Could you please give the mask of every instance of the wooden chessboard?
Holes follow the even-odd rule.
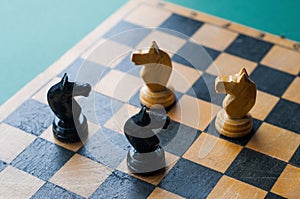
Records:
[[[0,198],[199,198],[300,198],[300,121],[300,61],[299,44],[279,37],[208,15],[164,2],[135,0],[129,2],[85,38],[42,74],[37,77],[0,108]],[[126,155],[130,146],[123,133],[123,123],[140,109],[138,94],[143,83],[139,75],[140,66],[134,66],[130,61],[130,53],[138,48],[150,47],[152,40],[156,41],[160,47],[172,56],[174,70],[169,82],[175,90],[177,100],[176,104],[168,113],[172,120],[170,129],[167,133],[160,135],[161,143],[166,152],[167,168],[165,172],[154,176],[142,177],[130,173],[126,166]],[[244,66],[257,86],[257,102],[251,113],[254,118],[254,128],[249,136],[238,139],[230,139],[219,135],[214,128],[215,115],[220,108],[224,96],[214,93],[214,81],[217,75],[225,75],[237,72]],[[65,71],[72,80],[88,82],[93,85],[93,91],[88,98],[77,98],[89,122],[89,136],[86,143],[64,144],[54,139],[52,132],[53,115],[46,101],[46,94],[51,85],[59,81]]]

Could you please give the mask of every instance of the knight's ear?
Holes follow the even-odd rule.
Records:
[[[61,88],[63,89],[68,82],[68,77],[67,73],[65,73],[61,81]]]
[[[154,40],[152,43],[152,47],[151,45],[149,52],[151,54],[157,53],[155,54],[160,54],[158,45],[157,44]]]
[[[243,73],[239,75],[238,82],[242,82],[249,81],[249,77],[247,73]]]
[[[247,76],[249,76],[245,68],[242,68],[240,72],[239,71],[239,76],[241,76],[245,74]]]
[[[149,52],[147,53],[151,54],[155,54],[155,52],[154,48],[150,47]]]

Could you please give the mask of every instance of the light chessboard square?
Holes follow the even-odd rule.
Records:
[[[68,190],[78,194],[84,197],[89,197],[112,172],[112,170],[100,164],[80,155],[76,154],[50,179],[50,182],[54,183]]]
[[[261,62],[263,64],[281,71],[291,74],[296,75],[299,73],[300,69],[300,53],[278,46],[274,45],[272,48],[267,54]]]
[[[267,194],[267,192],[254,186],[248,184],[235,179],[224,175],[217,184],[207,198],[211,199],[218,198],[248,198],[259,199],[264,198]]]
[[[198,43],[207,47],[215,49],[221,51],[225,50],[237,36],[238,34],[234,32],[221,28],[221,27],[209,24],[204,24],[191,38],[197,42],[195,43]]]
[[[9,163],[18,156],[18,154],[24,150],[27,146],[31,144],[31,143],[35,138],[36,137],[23,131],[17,128],[11,126],[1,122],[0,127],[0,160],[4,161]]]
[[[246,146],[247,147],[270,156],[275,157],[286,162],[288,162],[300,144],[300,136],[297,134],[293,132],[287,130],[267,123],[263,123],[260,127]]]
[[[254,106],[251,110],[250,113],[253,117],[263,121],[273,109],[279,100],[279,99],[280,98],[275,96],[259,90],[257,90],[256,101]]]
[[[184,95],[177,103],[177,105],[169,112],[169,116],[174,120],[199,130],[204,130],[212,120],[220,109],[220,107],[216,105],[207,102],[190,96],[188,95]]]
[[[153,41],[155,41],[159,47],[161,49],[168,53],[170,56],[175,53],[185,44],[186,40],[182,39],[182,38],[171,35],[165,32],[159,31],[159,28],[158,30],[154,30],[148,35],[137,45],[136,49],[147,49],[151,46]]]
[[[287,165],[285,169],[281,174],[279,178],[273,187],[271,191],[285,197],[290,198],[298,198],[300,194],[300,169],[291,165]]]
[[[206,133],[202,133],[184,155],[183,157],[197,163],[218,171],[224,173],[229,166],[239,153],[243,147],[240,146]]]
[[[298,77],[296,77],[292,83],[290,85],[283,95],[282,97],[289,100],[294,102],[300,104],[300,78]]]
[[[114,67],[120,62],[121,62],[124,57],[123,55],[130,53],[132,50],[131,48],[125,45],[116,42],[111,40],[103,40],[98,42],[96,46],[89,51],[85,52],[81,57],[84,59],[104,66],[113,68]]]
[[[173,62],[173,68],[168,84],[170,87],[174,88],[174,90],[184,93],[186,93],[192,86],[196,81],[196,80],[200,78],[200,77],[203,73],[202,71],[189,67],[183,65],[176,62]]]
[[[115,70],[111,70],[103,79],[101,79],[99,83],[95,85],[95,91],[113,98],[120,100],[124,102],[128,102],[133,95],[138,91],[142,85],[143,84],[141,79],[139,78],[123,72]]]
[[[7,166],[0,174],[0,198],[20,198],[20,199],[24,198],[29,198],[45,183],[42,180],[29,174],[10,166]]]
[[[124,104],[104,125],[104,127],[108,128],[117,132],[123,134],[123,131],[125,123],[130,117],[136,114],[140,111],[140,109],[134,106],[128,104]]]
[[[251,61],[237,56],[226,53],[221,53],[213,63],[213,64],[210,65],[206,71],[207,72],[213,75],[217,76],[221,76],[234,74],[239,72],[242,68],[246,68],[247,71],[249,75],[250,75],[257,65],[257,63]]]
[[[165,190],[158,187],[156,187],[153,192],[152,192],[148,198],[149,199],[154,199],[165,198],[180,199],[184,199],[184,198],[171,192]]]

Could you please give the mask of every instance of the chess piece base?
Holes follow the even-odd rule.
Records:
[[[252,128],[252,118],[249,114],[242,118],[238,119],[233,118],[229,118],[224,109],[222,109],[222,110],[218,112],[215,123],[216,129],[219,133],[225,136],[233,138],[237,138],[245,136],[251,132]]]
[[[141,175],[153,175],[157,173],[162,172],[165,168],[165,153],[163,149],[159,146],[155,151],[146,153],[141,153],[137,152],[133,147],[129,152],[128,150],[127,159],[127,165],[129,170],[133,173]]]
[[[62,142],[67,143],[72,143],[85,140],[88,134],[88,126],[86,117],[83,115],[81,115],[76,125],[75,125],[73,121],[72,124],[67,124],[59,119],[60,118],[55,117],[54,121],[53,119],[53,124],[52,128],[53,132],[55,138]]]
[[[149,89],[145,84],[141,89],[140,92],[140,100],[141,104],[146,106],[147,108],[151,108],[153,105],[158,104],[162,106],[166,109],[170,108],[175,102],[175,96],[173,92],[168,88],[164,89],[166,90],[158,91],[154,92]]]

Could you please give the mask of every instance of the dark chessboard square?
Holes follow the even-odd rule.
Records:
[[[160,145],[167,151],[178,156],[182,156],[186,151],[198,137],[199,136],[201,132],[200,131],[184,125],[174,121],[171,121],[171,122],[167,130],[168,131],[162,131],[157,134],[157,137],[158,135],[160,141]]]
[[[101,163],[112,168],[115,168],[123,161],[127,154],[127,152],[130,148],[130,145],[125,137],[121,134],[105,128],[102,128],[94,134],[88,141],[78,152],[80,154],[93,160]]]
[[[31,99],[26,101],[11,114],[4,120],[5,122],[6,123],[18,128],[28,133],[39,136],[39,135],[51,125],[54,118],[54,116],[52,112],[49,107],[45,104],[42,103]]]
[[[239,154],[228,169],[225,174],[239,180],[250,184],[265,190],[268,191],[270,190],[284,169],[287,164],[277,159],[271,157],[252,150],[245,147]]]
[[[251,132],[247,135],[243,137],[239,138],[233,138],[227,137],[223,135],[219,134],[215,127],[215,122],[216,118],[214,118],[207,128],[203,131],[207,132],[207,133],[231,142],[242,146],[246,146],[249,141],[250,140],[261,125],[262,123],[263,122],[254,118],[253,119],[253,126]]]
[[[0,173],[7,165],[7,163],[0,160]]]
[[[221,51],[214,50],[214,49],[202,46],[203,48],[210,57],[213,61],[214,60],[219,56],[220,52]]]
[[[64,73],[67,73],[68,75],[69,80],[71,81],[75,81],[79,70],[80,70],[80,68],[84,61],[85,60],[81,58],[77,58],[76,60],[72,62],[69,66],[58,75],[59,77],[63,77]]]
[[[78,58],[71,64],[62,72],[59,75],[59,77],[63,77],[64,73],[67,73],[70,81],[74,81],[78,82],[87,83],[94,85],[102,78],[103,78],[105,74],[109,71],[109,67],[106,67],[88,60],[85,60],[81,58]]]
[[[175,90],[175,101],[176,99],[175,103],[174,107],[178,101],[179,101],[184,94],[180,92]],[[170,109],[171,110],[166,110],[168,111],[172,110]]]
[[[283,94],[294,79],[294,76],[291,75],[269,67],[262,65],[258,65],[255,69],[250,76],[250,77],[255,83],[258,89],[266,92],[280,97]]]
[[[137,107],[141,107],[140,98],[139,100],[140,90],[139,90],[130,98],[129,103],[129,104],[133,105]]]
[[[271,192],[270,192],[266,195],[265,199],[285,199],[285,197],[282,197]]]
[[[72,192],[66,190],[56,185],[49,182],[46,182],[31,198],[31,199],[35,199],[56,198],[73,199],[84,199],[84,198]]]
[[[211,75],[206,73],[204,73],[193,85],[188,91],[187,94],[192,95],[190,96],[195,96],[198,98],[208,102],[211,102],[217,105],[222,106],[222,103],[226,95],[224,94],[217,94],[215,90],[215,82],[216,76]]]
[[[267,117],[265,121],[267,121],[267,122],[283,128],[297,133],[300,134],[300,105],[296,103],[284,99],[280,99],[279,101]]]
[[[106,96],[96,92],[92,92],[88,98],[79,98],[78,102],[82,108],[83,114],[87,117],[88,121],[90,121],[96,124],[103,125],[123,106],[123,103],[115,99]]]
[[[136,25],[132,23],[125,21],[121,21],[117,24],[106,33],[103,37],[105,38],[109,38],[114,36],[123,32],[129,31],[133,29],[141,28],[141,26]]]
[[[136,66],[131,60],[131,54],[129,55],[127,55],[117,66],[116,65],[114,69],[121,70],[119,71],[125,72],[129,74],[133,75],[137,77],[140,77],[140,72],[142,68],[141,66]]]
[[[34,142],[25,149],[17,158],[13,160],[11,164],[15,167],[20,169],[37,177],[44,180],[49,180],[73,155],[75,153],[68,150],[57,145],[40,138],[37,138]]]
[[[289,162],[291,164],[296,166],[300,168],[300,146],[298,146],[298,148],[294,154]]]
[[[207,69],[208,67],[219,54],[221,52],[205,47],[204,47],[198,44],[191,42],[188,41],[184,46],[179,49],[177,53],[172,57],[172,60],[184,65],[192,67],[203,71]]]
[[[225,51],[226,52],[240,57],[245,58],[252,61],[257,62],[261,61],[262,59],[267,53],[271,48],[274,45],[270,43],[265,41],[259,40],[242,34],[237,37]]]
[[[103,37],[107,39],[111,39],[112,40],[131,47],[134,47],[146,37],[151,31],[151,29],[144,28],[140,26],[124,21],[121,21],[106,33]]]
[[[206,198],[207,196],[215,186],[219,180],[222,176],[222,174],[218,172],[197,164],[188,160],[184,159],[180,159],[169,172],[165,178],[163,179],[159,185],[159,187],[171,192],[182,196],[188,198]]]
[[[95,198],[95,199],[102,198],[121,198],[140,199],[147,198],[155,188],[154,186],[143,181],[128,175],[119,171],[114,171],[100,186],[93,194],[90,198],[92,199]]]
[[[171,30],[185,34],[181,36],[185,38],[192,36],[203,24],[204,23],[181,15],[176,14],[172,14],[169,18],[160,25],[160,28],[170,29]],[[180,34],[175,34],[178,35]]]
[[[191,63],[184,58],[180,56],[177,54],[175,54],[172,58],[172,60],[176,62],[184,65],[187,66],[195,68]]]

